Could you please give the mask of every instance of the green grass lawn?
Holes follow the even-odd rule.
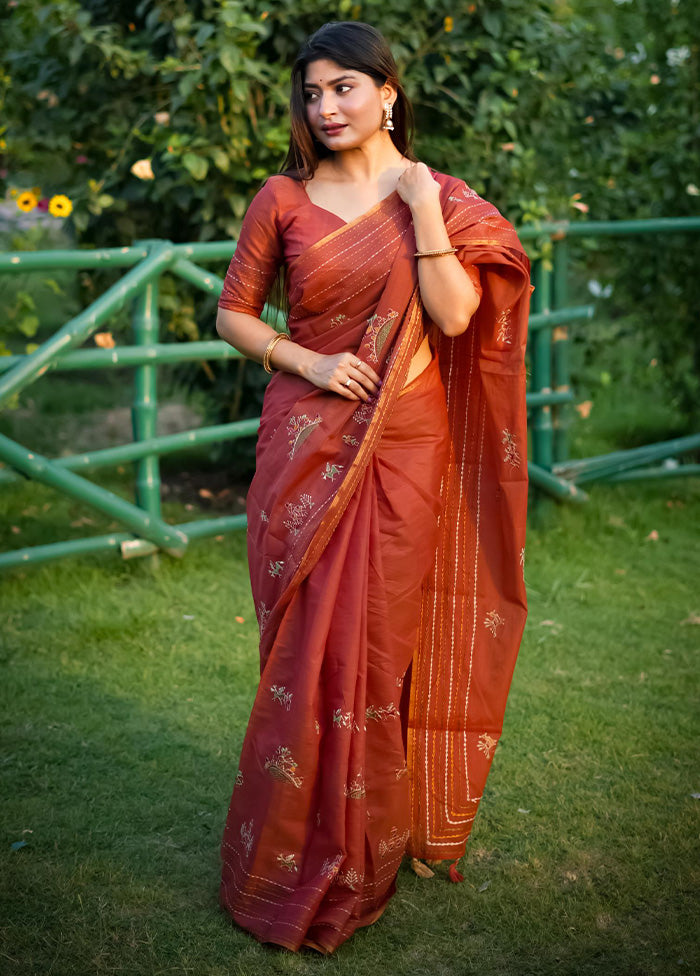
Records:
[[[219,843],[258,673],[255,620],[248,587],[243,533],[193,544],[182,561],[161,557],[158,570],[145,560],[122,563],[112,554],[71,559],[3,576],[1,933],[0,972],[12,976],[102,974],[222,974],[309,973],[328,968],[340,974],[654,974],[697,971],[698,824],[700,780],[697,763],[698,542],[700,538],[700,483],[676,481],[593,487],[587,506],[550,508],[528,534],[526,572],[531,610],[510,696],[504,732],[463,865],[464,884],[419,879],[403,865],[396,895],[379,923],[359,932],[331,958],[261,946],[218,910]],[[41,487],[3,489],[12,522],[24,526],[22,511],[52,501],[50,534],[80,511]],[[172,505],[167,517],[192,518]]]

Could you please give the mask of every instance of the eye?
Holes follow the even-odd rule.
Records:
[[[344,85],[338,85],[336,89],[337,90],[344,88],[348,90],[352,90],[352,86],[347,85],[343,84]]]

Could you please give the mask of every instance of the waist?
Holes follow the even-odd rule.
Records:
[[[428,335],[425,335],[418,349],[411,359],[405,382],[400,395],[406,388],[415,379],[430,365],[431,361],[434,357],[434,353],[430,345]]]

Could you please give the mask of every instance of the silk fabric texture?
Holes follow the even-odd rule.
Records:
[[[382,375],[381,389],[368,403],[346,400],[291,374],[275,372],[266,390],[257,445],[256,470],[247,498],[249,569],[260,634],[260,681],[244,741],[222,843],[221,905],[256,938],[296,950],[306,944],[330,953],[359,927],[376,921],[396,889],[396,876],[403,854],[430,859],[459,858],[463,853],[498,740],[527,610],[523,577],[527,488],[524,358],[530,295],[529,262],[511,224],[461,180],[432,170],[451,244],[482,298],[465,334],[447,339],[430,321],[420,299],[411,210],[396,191],[349,223],[310,203],[302,186],[282,175],[269,178],[250,205],[227,275],[219,306],[258,315],[281,260],[287,264],[290,337],[323,354],[351,351]],[[432,364],[406,387],[409,363],[427,330],[434,348]],[[314,219],[327,230],[305,247],[303,240]]]

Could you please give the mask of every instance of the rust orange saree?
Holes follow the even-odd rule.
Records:
[[[291,338],[324,354],[350,349],[382,375],[382,389],[367,405],[345,400],[288,373],[275,373],[266,392],[258,439],[256,472],[247,499],[249,567],[260,632],[261,680],[248,724],[222,843],[221,905],[256,938],[296,950],[306,944],[330,953],[357,929],[378,919],[394,892],[402,856],[458,859],[463,852],[499,736],[526,613],[523,568],[527,492],[524,354],[530,293],[529,262],[510,223],[459,179],[431,171],[440,186],[444,219],[459,260],[480,282],[481,303],[466,333],[450,340],[432,327],[420,304],[411,211],[395,192],[360,217],[322,236],[287,262]],[[431,365],[405,386],[409,363],[427,329],[434,347]],[[244,259],[230,265],[230,288],[247,273]],[[280,175],[269,181],[280,194],[291,181]]]

